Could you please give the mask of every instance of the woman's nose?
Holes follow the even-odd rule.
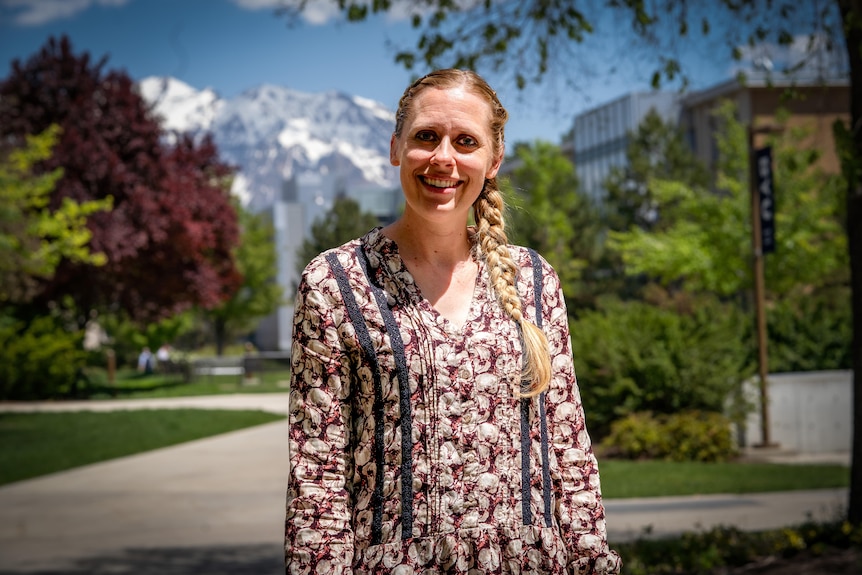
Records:
[[[434,163],[445,165],[450,164],[453,160],[453,149],[448,138],[443,138],[434,150],[431,160]]]

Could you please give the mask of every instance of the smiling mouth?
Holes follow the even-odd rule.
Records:
[[[433,178],[425,176],[419,176],[423,183],[430,186],[443,189],[456,187],[460,182],[459,180],[456,180]]]

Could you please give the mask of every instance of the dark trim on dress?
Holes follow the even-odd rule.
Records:
[[[551,484],[549,462],[549,447],[546,410],[546,392],[542,392],[538,397],[539,407],[543,489],[544,511],[545,523],[548,528],[552,525],[551,502]],[[543,271],[540,257],[535,250],[528,248],[528,252],[532,261],[535,308],[536,308],[535,317],[536,324],[541,330],[543,326],[543,310],[542,303],[543,281]]]
[[[330,253],[325,258],[334,275],[346,307],[349,319],[353,325],[362,350],[368,361],[372,372],[374,392],[375,396],[373,410],[375,422],[374,435],[374,454],[376,466],[375,483],[372,499],[372,528],[371,545],[381,544],[382,538],[383,488],[384,466],[384,413],[380,369],[376,352],[365,322],[355,298],[347,275],[335,253]]]
[[[386,292],[372,280],[369,260],[360,245],[356,250],[356,255],[380,311],[393,353],[397,378],[399,383],[399,396],[402,462],[401,460],[402,540],[412,538],[413,512],[412,457],[412,415],[409,380],[405,349],[399,328],[388,302]],[[380,365],[366,322],[356,301],[347,273],[335,253],[329,253],[326,259],[334,275],[361,348],[371,367],[375,397],[373,411],[375,421],[374,434],[374,452],[376,471],[375,485],[372,497],[372,525],[371,544],[376,545],[382,542],[382,530],[384,471],[384,420],[385,416]],[[530,461],[531,440],[530,433],[530,399],[521,399],[520,412],[523,525],[532,524]],[[545,402],[545,392],[538,396],[541,449],[544,514],[546,527],[552,525],[548,435]],[[540,258],[534,250],[528,249],[532,264],[537,327],[542,328],[542,288],[543,276]]]
[[[530,437],[529,410],[530,400],[525,398],[520,401],[521,466],[522,516],[523,525],[529,525],[532,523],[531,500],[530,454],[531,441]]]
[[[372,281],[369,262],[363,249],[360,245],[356,251],[361,267],[370,285],[390,339],[390,343],[393,353],[399,387],[401,443],[401,488],[402,510],[402,540],[412,538],[413,514],[412,445],[412,419],[409,374],[404,346],[400,330],[388,302],[386,292]]]

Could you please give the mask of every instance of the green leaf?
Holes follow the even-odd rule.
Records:
[[[368,14],[368,6],[364,5],[350,4],[347,10],[346,16],[348,21],[352,22],[356,22],[363,21],[367,18]]]

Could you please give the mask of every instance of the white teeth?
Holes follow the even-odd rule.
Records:
[[[428,184],[435,187],[445,188],[448,187],[453,187],[457,185],[457,181],[448,180],[431,178],[427,177],[423,177],[423,180]]]

